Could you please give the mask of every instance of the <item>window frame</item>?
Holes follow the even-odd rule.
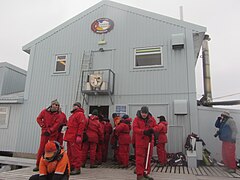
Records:
[[[129,107],[125,104],[116,104],[115,107],[115,113],[117,113],[117,115],[121,117],[125,114],[127,114],[127,107]],[[125,111],[122,111],[122,107],[124,107]]]
[[[5,114],[6,116],[5,123],[1,125],[0,124],[0,129],[4,129],[8,128],[8,124],[10,115],[10,107],[7,107],[4,106],[0,107],[0,109],[3,108],[7,109],[6,110],[6,112],[4,112],[0,111],[0,114]]]
[[[67,74],[68,70],[69,62],[69,55],[67,54],[56,54],[55,56],[54,69],[53,74]],[[60,61],[58,57],[60,56],[65,56],[65,60],[66,64],[65,65],[65,70],[63,71],[57,71],[57,63]]]
[[[134,64],[133,68],[135,69],[148,68],[154,68],[163,67],[163,47],[161,46],[156,46],[154,47],[135,48],[134,51]],[[154,54],[160,54],[160,63],[162,64],[158,65],[154,65],[138,66],[136,64],[136,56],[139,55],[137,56],[146,55],[151,55]],[[137,51],[140,50],[150,50],[153,49],[159,49],[159,51],[154,52],[150,51],[152,52],[145,52],[138,54]]]

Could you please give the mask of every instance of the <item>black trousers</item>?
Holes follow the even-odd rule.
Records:
[[[39,174],[32,175],[29,179],[30,180],[69,180],[69,176],[67,175],[61,175],[52,173],[47,175],[41,176],[39,176]]]

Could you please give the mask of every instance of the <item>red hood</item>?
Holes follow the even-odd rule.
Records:
[[[166,121],[161,121],[163,122],[159,122],[160,125],[160,123],[165,125],[166,127],[168,124],[168,122]]]
[[[99,120],[99,117],[95,115],[91,115],[89,118],[89,119],[94,120]]]

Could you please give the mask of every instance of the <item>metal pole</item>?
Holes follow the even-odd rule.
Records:
[[[180,13],[180,20],[184,21],[183,20],[183,6],[181,6],[179,7]]]
[[[203,73],[204,89],[204,94],[206,102],[212,102],[212,96],[211,85],[210,68],[209,51],[208,45],[208,41],[210,41],[209,35],[205,35],[202,44],[202,57]]]

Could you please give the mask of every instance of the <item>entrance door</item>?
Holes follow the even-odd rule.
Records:
[[[90,106],[89,109],[89,114],[91,114],[94,109],[97,109],[99,114],[103,115],[103,117],[108,118],[109,114],[109,106]]]
[[[112,69],[113,67],[113,51],[111,50],[105,50],[101,52],[99,51],[93,52],[93,67],[91,68],[96,69]]]

